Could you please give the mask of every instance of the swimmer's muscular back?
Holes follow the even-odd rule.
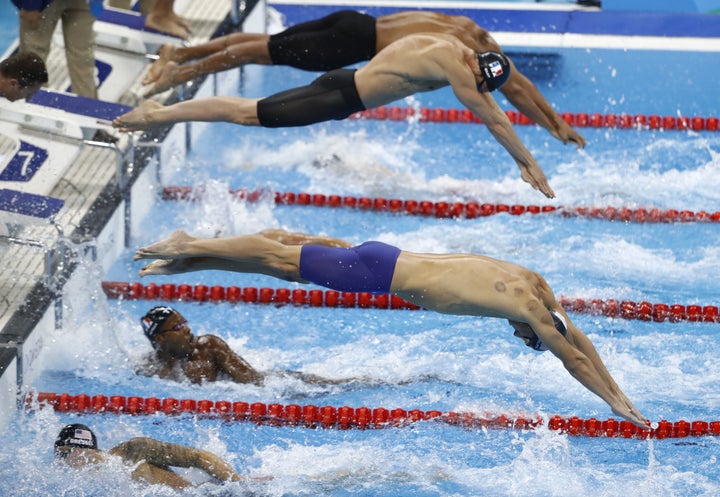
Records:
[[[391,289],[393,293],[415,304],[437,312],[461,315],[482,316],[518,319],[523,315],[523,309],[532,301],[544,303],[545,307],[554,307],[540,287],[543,283],[537,273],[513,263],[477,254],[420,254],[403,251],[398,258]]]
[[[427,92],[450,85],[450,80],[455,81],[454,92],[462,102],[486,122],[491,117],[479,107],[494,103],[489,95],[482,97],[477,90],[473,68],[479,73],[475,52],[455,37],[446,34],[418,33],[401,38],[380,52],[366,65],[358,69],[355,75],[355,84],[359,95],[366,108],[378,107],[420,92]],[[464,92],[465,100],[458,92]]]
[[[462,42],[475,51],[479,52],[491,50],[500,51],[500,47],[485,29],[480,27],[468,17],[462,16],[451,16],[435,12],[419,11],[404,11],[378,17],[376,23],[377,48],[378,52],[390,44],[407,35],[424,32],[449,34],[459,38]]]

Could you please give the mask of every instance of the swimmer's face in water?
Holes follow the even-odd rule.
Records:
[[[509,324],[514,328],[514,336],[522,339],[525,345],[537,351],[542,352],[548,350],[547,346],[543,343],[529,324],[511,320],[508,320]],[[554,324],[556,329],[562,336],[567,338],[567,323],[564,317],[557,311],[550,311],[553,318]]]
[[[180,358],[189,357],[193,351],[195,338],[185,318],[179,312],[174,312],[163,324],[161,330],[155,338],[156,349],[167,353],[175,357]]]
[[[513,334],[516,337],[520,338],[526,345],[530,346],[530,342],[536,335],[532,329],[529,324],[510,320],[508,322],[515,330]]]
[[[95,464],[101,462],[103,459],[101,451],[94,449],[66,446],[63,447],[57,447],[55,450],[55,456],[60,459],[66,464],[71,467],[77,469],[84,467],[91,464]]]
[[[477,89],[479,93],[487,93],[492,91],[493,90],[489,90],[487,86],[487,82],[486,78],[482,78],[477,84]]]

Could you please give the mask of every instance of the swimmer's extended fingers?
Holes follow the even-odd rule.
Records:
[[[586,142],[585,138],[574,129],[563,121],[560,126],[556,131],[551,133],[556,137],[561,140],[563,144],[567,145],[568,143],[572,143],[576,144],[578,149],[584,148],[586,146]]]
[[[624,409],[612,409],[615,414],[623,418],[637,426],[643,429],[649,429],[648,423],[648,419],[646,418],[628,401],[624,407]]]
[[[544,179],[539,183],[539,188],[542,193],[548,198],[555,198],[555,194],[553,190],[550,186],[549,183],[546,178],[542,178]]]
[[[555,194],[543,172],[538,166],[534,168],[523,168],[521,174],[522,179],[531,185],[535,189],[541,191],[547,198],[555,198]]]
[[[571,133],[568,137],[567,140],[576,144],[578,149],[581,149],[585,147],[587,142],[586,142],[585,138],[574,130],[573,129]]]

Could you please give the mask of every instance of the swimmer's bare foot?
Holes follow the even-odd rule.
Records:
[[[184,253],[189,242],[196,239],[182,230],[177,230],[164,240],[148,246],[138,249],[132,260],[147,259],[151,258],[156,259],[180,259],[188,256]]]
[[[144,97],[146,98],[165,91],[173,87],[177,84],[175,78],[180,70],[180,66],[176,63],[168,60],[162,69],[159,75],[155,79],[155,84],[148,90],[144,93]]]
[[[170,44],[163,44],[157,53],[158,59],[153,62],[142,80],[142,85],[147,85],[157,80],[166,64],[171,61],[178,62],[174,60],[175,49],[176,47]]]
[[[184,39],[188,38],[190,31],[188,23],[175,14],[169,15],[151,12],[146,16],[144,27]]]
[[[172,21],[173,22],[181,27],[186,30],[189,34],[191,33],[191,29],[190,25],[185,19],[178,15],[173,11],[169,14],[169,16]]]
[[[118,128],[122,131],[128,131],[143,130],[152,127],[152,123],[149,114],[154,110],[163,107],[160,103],[150,100],[146,100],[141,105],[129,112],[115,118],[112,123],[113,127]]]
[[[192,260],[190,259],[174,259],[160,260],[159,259],[153,261],[142,268],[139,272],[140,277],[151,275],[170,275],[182,273],[190,271]]]

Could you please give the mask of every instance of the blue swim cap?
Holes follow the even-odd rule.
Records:
[[[477,85],[479,91],[481,91],[482,83],[486,84],[487,89],[491,92],[499,88],[505,84],[510,75],[510,64],[508,58],[502,53],[491,51],[486,52],[477,53],[477,57],[481,73],[484,79]]]
[[[567,330],[567,324],[565,319],[563,315],[558,312],[554,310],[549,310],[550,314],[552,315],[555,327],[563,336],[566,336]],[[534,335],[530,338],[525,339],[526,345],[534,349],[534,350],[543,352],[549,349],[547,347],[536,334],[532,334]]]

